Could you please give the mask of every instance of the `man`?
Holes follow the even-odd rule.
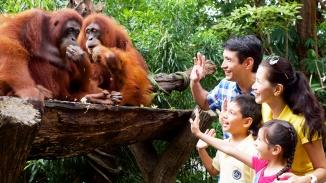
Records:
[[[252,86],[255,81],[255,76],[258,66],[261,62],[263,55],[263,49],[260,40],[256,37],[252,35],[248,35],[244,36],[237,36],[229,39],[222,45],[224,49],[223,56],[224,60],[221,66],[225,73],[225,77],[213,90],[209,92],[202,88],[200,81],[203,76],[204,78],[204,69],[206,58],[198,52],[197,58],[194,58],[194,66],[190,76],[190,87],[195,101],[200,108],[204,110],[210,110],[216,111],[216,109],[221,110],[222,104],[225,98],[229,101],[237,95],[246,94],[254,95],[252,90]],[[224,138],[228,138],[228,134],[224,134]]]

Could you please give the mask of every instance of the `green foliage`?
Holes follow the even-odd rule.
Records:
[[[173,73],[179,71],[185,71],[193,65],[193,59],[198,51],[206,55],[207,58],[213,60],[218,67],[222,58],[221,43],[222,43],[221,36],[214,31],[204,28],[213,22],[211,19],[203,20],[205,16],[205,1],[183,0],[175,1],[171,0],[163,1],[156,0],[150,1],[137,1],[137,7],[135,1],[125,1],[121,0],[107,2],[104,12],[113,17],[120,23],[125,26],[136,48],[141,52],[150,68],[151,74],[162,73]],[[195,104],[191,97],[190,89],[183,92],[172,92],[170,96],[163,94],[158,95],[154,103],[160,108],[168,108],[189,109],[194,108]],[[210,89],[216,84],[216,81],[205,81],[202,83]]]
[[[310,49],[307,51],[307,55],[308,57],[303,59],[302,61],[305,65],[305,71],[308,73],[313,75],[317,79],[313,79],[311,87],[313,90],[317,88],[321,87],[320,81],[320,77],[324,78],[323,79],[323,83],[325,80],[325,76],[326,70],[325,72],[326,62],[326,57],[317,58],[317,55],[315,51],[316,50]],[[321,75],[319,78],[319,76],[318,69]]]
[[[121,0],[114,4],[108,4],[107,8],[109,9],[107,14],[116,18],[120,23],[126,27],[137,49],[142,53],[150,67],[151,72],[155,74],[160,72],[171,73],[185,70],[192,65],[192,58],[194,57],[197,50],[196,45],[192,42],[194,34],[198,31],[199,26],[197,22],[200,18],[199,13],[203,12],[202,7],[197,7],[199,3],[195,1],[173,1],[150,1],[143,4],[138,2],[139,8],[133,8],[122,6]],[[120,8],[119,11],[112,11],[111,5]],[[217,46],[218,42],[212,42],[215,40],[211,40],[211,44]]]
[[[28,9],[33,8],[41,8],[50,11],[57,10],[61,8],[63,8],[68,4],[68,0],[23,0],[16,0],[12,1],[4,0],[0,0],[0,11],[6,13],[14,13],[21,12]]]
[[[68,182],[72,182],[87,172],[88,165],[84,157],[76,157],[72,158],[68,158],[53,160],[43,160],[43,159],[27,161],[26,166],[21,176],[21,182],[48,182],[53,183]]]
[[[221,43],[233,35],[248,34],[255,34],[262,39],[267,52],[271,50],[279,55],[284,55],[288,50],[288,58],[293,61],[297,60],[296,49],[300,41],[294,27],[293,22],[298,19],[297,13],[301,5],[294,2],[285,2],[280,4],[277,0],[266,1],[264,7],[264,1],[232,0],[227,1],[187,0],[119,0],[113,1],[105,0],[93,0],[94,4],[102,1],[105,6],[104,13],[115,18],[121,24],[125,26],[136,48],[141,52],[148,64],[152,74],[161,73],[172,73],[185,70],[193,65],[193,58],[199,50],[209,59],[214,61],[218,70],[214,75],[207,77],[201,82],[204,88],[210,92],[224,75],[219,67],[223,61]],[[83,157],[54,160],[38,160],[28,161],[20,182],[72,182],[79,176],[83,175],[83,171],[87,171],[88,167]],[[68,0],[0,0],[0,12],[15,13],[31,8],[43,8],[50,11],[66,7]],[[180,169],[176,182],[216,182],[216,178],[210,177],[203,168],[196,150],[191,153],[189,161]],[[144,182],[133,156],[127,147],[121,146],[118,153],[117,164],[122,167],[122,171],[117,178],[117,182]],[[189,89],[182,92],[172,92],[170,96],[160,93],[154,102],[160,108],[183,109],[193,109],[195,104]],[[326,49],[326,23],[322,22],[318,28],[318,39],[319,55],[325,57]],[[313,52],[309,50],[309,57],[307,61],[307,70],[315,75],[316,67],[312,61],[316,60]],[[167,146],[166,142],[154,141],[155,148],[160,152]],[[217,136],[221,137],[221,127],[217,120],[212,125],[218,132]],[[325,68],[325,59],[317,59],[318,67]],[[325,99],[326,92],[319,89],[317,93],[320,99]],[[212,148],[208,148],[208,152],[212,158],[217,151]],[[305,43],[310,46],[317,44],[308,38]],[[313,89],[319,87],[318,80],[313,80]],[[325,105],[326,101],[320,100]]]
[[[285,52],[286,54],[286,49],[288,49],[288,53],[287,58],[292,61],[292,63],[296,66],[298,66],[298,62],[297,53],[296,51],[300,43],[299,37],[296,31],[294,26],[289,26],[288,30],[286,30],[280,27],[274,29],[269,36],[264,36],[265,38],[265,48],[269,48],[271,52],[280,56],[286,57]],[[272,40],[270,41],[272,42],[268,43],[268,39]],[[288,43],[286,42],[288,39]],[[269,53],[268,51],[266,54]]]
[[[200,159],[198,159],[199,155],[197,151],[198,150],[195,150],[191,152],[190,158],[182,167],[178,176],[177,175],[176,183],[195,182],[208,183],[216,183],[217,181],[217,177],[213,177],[209,175],[202,163]],[[216,149],[209,147],[208,149],[207,147],[207,152],[212,156],[210,157],[214,157],[216,153]]]
[[[295,21],[302,18],[298,14],[302,5],[295,2],[296,1],[290,2],[268,1],[247,1],[243,0],[243,1],[234,2],[234,1],[219,3],[222,7],[216,8],[220,11],[216,16],[216,23],[212,28],[216,30],[219,34],[221,32],[226,34],[225,38],[231,35],[253,34],[260,38],[263,44],[266,56],[273,53],[288,58],[296,65],[298,65],[297,55],[296,51],[300,42],[299,38],[294,25]],[[232,9],[228,11],[224,9]]]
[[[116,183],[125,183],[129,182],[142,183],[144,182],[144,180],[133,155],[127,146],[120,146],[119,149],[117,159],[117,165],[120,167],[122,167],[119,176],[117,176],[117,178]]]
[[[289,23],[293,22],[301,17],[297,15],[302,5],[295,3],[297,2],[289,3],[285,2],[285,3],[273,5],[257,7],[254,7],[247,4],[244,6],[236,9],[232,11],[230,16],[226,17],[222,17],[218,19],[218,23],[213,28],[227,32],[233,32],[239,34],[246,34],[254,32],[255,33],[269,34],[276,28],[280,27],[284,29],[287,29]]]

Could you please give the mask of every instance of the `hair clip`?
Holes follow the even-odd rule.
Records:
[[[270,59],[269,62],[270,65],[272,65],[276,64],[279,60],[279,56],[275,55],[270,55],[272,56],[267,57],[267,59]]]

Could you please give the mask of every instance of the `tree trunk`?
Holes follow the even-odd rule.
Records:
[[[150,142],[141,142],[136,144],[128,145],[135,157],[139,167],[144,177],[145,182],[150,183],[154,182],[157,183],[163,183],[165,182],[170,183],[175,182],[176,177],[181,167],[187,160],[191,152],[195,147],[198,140],[191,132],[190,127],[190,123],[186,123],[183,127],[169,142],[169,144],[165,150],[163,154],[158,154]],[[215,113],[211,111],[207,112],[200,110],[201,126],[201,130],[204,131],[209,127],[216,117]],[[194,117],[194,114],[191,115]]]
[[[40,125],[41,119],[39,112],[30,105],[28,105],[19,98],[0,98],[0,110],[1,114],[0,127],[0,138],[1,142],[0,151],[0,183],[17,183],[19,176],[25,165],[27,157],[30,151],[33,142]]]
[[[302,18],[301,20],[297,20],[296,24],[297,26],[297,32],[299,37],[301,41],[299,46],[298,49],[298,58],[300,70],[301,71],[305,72],[305,65],[301,60],[307,57],[306,54],[306,53],[309,48],[305,47],[305,42],[308,38],[312,38],[313,37],[312,32],[312,8],[317,8],[312,6],[311,1],[316,1],[314,0],[300,0],[300,3],[304,5],[302,7],[300,10],[300,14]]]

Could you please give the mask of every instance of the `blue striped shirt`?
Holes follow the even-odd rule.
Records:
[[[227,101],[230,102],[235,96],[240,95],[245,93],[241,90],[236,82],[229,81],[224,78],[220,82],[213,90],[208,93],[207,98],[208,103],[211,110],[216,111],[216,109],[222,110],[221,109],[221,108],[224,98],[227,98]],[[228,133],[223,132],[224,138],[225,139],[229,138],[230,137]],[[254,94],[253,89],[250,94],[254,96]]]

